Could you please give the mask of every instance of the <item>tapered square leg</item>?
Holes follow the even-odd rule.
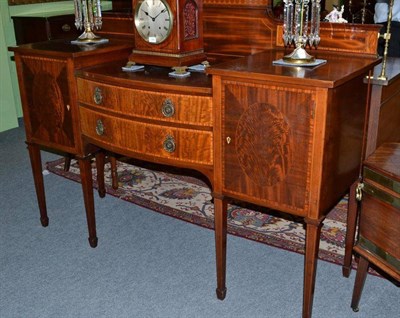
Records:
[[[49,219],[47,213],[44,185],[42,170],[42,166],[40,150],[39,146],[35,145],[36,144],[27,143],[30,159],[32,170],[35,187],[40,213],[40,221],[43,227],[47,227],[49,223]]]
[[[343,265],[342,270],[342,275],[345,277],[349,277],[351,272],[352,260],[352,255],[353,247],[355,240],[356,225],[357,221],[358,209],[358,203],[356,199],[356,189],[360,181],[355,181],[357,182],[353,183],[350,189],[349,198],[348,208],[347,221],[345,241],[345,252]]]
[[[312,318],[312,312],[315,284],[318,256],[319,247],[321,230],[323,223],[317,220],[306,219],[306,238],[305,255],[304,274],[303,297],[303,311],[302,318]]]
[[[216,293],[218,299],[223,300],[226,296],[227,289],[226,286],[226,256],[227,234],[227,204],[224,199],[214,198],[215,220],[215,235],[216,257],[217,282],[217,286]]]
[[[105,197],[106,192],[105,187],[104,175],[105,155],[103,151],[98,151],[95,156],[97,175],[98,193],[101,198]]]
[[[115,156],[111,155],[109,155],[109,159],[111,167],[112,184],[112,188],[115,190],[119,189],[118,188],[118,180],[117,165],[117,161]]]
[[[354,312],[358,312],[359,310],[359,304],[364,286],[368,270],[369,265],[369,261],[363,257],[360,257],[357,270],[353,292],[351,306]]]
[[[86,213],[89,236],[88,240],[91,247],[97,247],[98,239],[96,235],[96,229],[95,212],[93,192],[93,181],[92,176],[91,161],[89,156],[84,158],[78,158],[79,165],[83,192],[84,202]]]

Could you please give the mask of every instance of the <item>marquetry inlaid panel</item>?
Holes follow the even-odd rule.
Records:
[[[30,109],[24,113],[29,115],[30,127],[26,128],[31,130],[31,137],[40,141],[40,143],[52,143],[67,147],[74,147],[75,143],[74,139],[72,113],[69,89],[67,77],[67,64],[65,60],[60,60],[25,56],[22,59],[22,71],[24,79],[24,95],[26,99],[24,106]]]
[[[309,189],[309,178],[311,163],[311,144],[314,130],[313,115],[315,104],[315,94],[313,90],[290,88],[284,88],[271,85],[260,85],[232,82],[226,81],[224,84],[222,105],[226,105],[223,110],[223,188],[224,193],[231,196],[243,196],[243,192],[251,197],[250,202],[262,203],[301,215],[306,212],[308,205]]]

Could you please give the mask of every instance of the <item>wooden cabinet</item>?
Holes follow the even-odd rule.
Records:
[[[59,41],[36,43],[10,48],[15,54],[25,125],[27,136],[27,141],[38,145],[45,146],[72,154],[84,154],[80,137],[79,116],[77,102],[77,90],[74,72],[80,68],[112,60],[119,56],[128,56],[132,46],[126,42],[114,41],[100,46],[86,47],[74,45],[59,39]]]
[[[77,96],[77,89],[74,72],[80,68],[111,61],[119,57],[128,56],[132,47],[130,43],[111,40],[109,43],[103,45],[88,47],[73,45],[63,40],[35,43],[8,48],[14,52],[22,104],[26,135],[40,212],[42,226],[48,226],[48,220],[44,189],[40,151],[42,149],[64,153],[68,156],[76,156],[83,158],[88,154],[88,150],[84,149],[81,137]],[[93,223],[89,230],[89,240],[92,246],[98,244]]]
[[[349,214],[353,214],[350,218],[356,218],[358,214],[358,237],[356,245],[354,247],[354,252],[360,256],[351,306],[357,312],[369,265],[372,264],[400,283],[400,143],[384,143],[370,156],[364,161],[362,179],[357,185],[357,196],[350,196],[353,206],[357,204],[357,209],[353,209],[349,210]],[[354,234],[356,223],[348,224],[349,228],[349,232]],[[355,203],[356,199],[359,203]]]
[[[214,194],[217,267],[217,297],[223,300],[226,294],[225,276],[226,266],[227,202],[232,199],[245,201],[304,217],[306,228],[303,304],[303,317],[311,317],[320,234],[324,217],[343,196],[358,175],[362,154],[363,134],[369,85],[363,83],[364,78],[378,62],[378,58],[353,57],[350,64],[346,62],[346,57],[320,52],[317,57],[328,62],[312,69],[275,66],[272,61],[282,58],[283,51],[271,50],[211,67],[208,72],[213,75],[214,133]]]
[[[75,28],[75,18],[73,14],[69,14],[67,15],[47,16],[33,17],[29,16],[23,17],[16,16],[12,17],[13,21],[16,40],[16,45],[59,39],[75,39],[83,32]]]
[[[75,102],[68,81],[71,76],[68,72],[68,61],[65,59],[43,58],[31,55],[21,55],[17,53],[16,57],[19,73],[21,75],[20,90],[24,93],[23,97],[24,117],[26,129],[28,133],[28,140],[38,144],[50,146],[69,153],[77,153],[79,146],[76,136],[73,123],[77,113],[75,107]]]

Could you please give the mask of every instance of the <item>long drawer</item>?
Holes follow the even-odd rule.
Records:
[[[205,96],[197,96],[191,95],[166,93],[119,87],[95,82],[80,78],[77,79],[78,89],[78,98],[80,103],[102,108],[116,113],[116,114],[136,116],[136,117],[175,123],[208,127],[213,127],[212,116],[212,98]]]
[[[171,159],[178,161],[194,164],[209,165],[213,165],[213,135],[211,131],[205,131],[153,124],[122,118],[110,115],[81,106],[80,111],[81,127],[83,135],[88,137],[95,141],[97,145],[106,149],[122,149],[131,153],[135,153],[154,162],[154,157]]]

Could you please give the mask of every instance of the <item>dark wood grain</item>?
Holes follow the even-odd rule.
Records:
[[[48,17],[22,17],[16,16],[12,17],[16,41],[16,45],[52,40],[59,39],[73,39],[78,37],[81,33],[81,31],[77,30],[74,24],[75,18],[73,14],[67,15],[60,15]]]

